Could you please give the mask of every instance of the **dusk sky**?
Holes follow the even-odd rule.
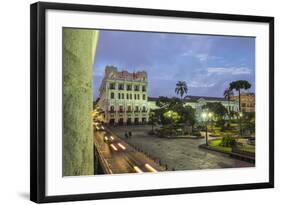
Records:
[[[177,81],[186,81],[188,88],[188,95],[223,97],[223,92],[231,81],[240,80],[248,80],[252,85],[251,92],[255,92],[255,38],[251,37],[236,37],[224,36],[202,35],[138,32],[116,31],[100,31],[99,39],[95,59],[93,72],[94,84],[94,100],[100,95],[98,90],[104,74],[105,65],[115,65],[119,70],[125,70],[132,72],[145,70],[148,74],[148,93],[150,97],[165,96],[176,96],[174,89]]]

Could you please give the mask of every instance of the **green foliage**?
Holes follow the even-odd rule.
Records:
[[[229,88],[225,90],[223,96],[224,94],[225,99],[227,99],[229,101],[232,95],[233,96],[234,95],[233,91]]]
[[[152,130],[150,131],[154,132],[154,127],[156,124],[158,120],[158,118],[155,111],[151,110],[149,114],[149,123],[152,127]]]
[[[157,117],[163,125],[166,125],[170,123],[177,123],[188,124],[192,126],[196,123],[195,109],[194,109],[190,106],[185,106],[183,101],[182,101],[178,98],[169,98],[161,96],[157,101],[155,104],[161,108],[159,109],[154,110],[154,112]]]
[[[180,116],[177,112],[170,110],[164,113],[163,114],[164,118],[165,118],[170,122],[168,123],[173,123],[171,124],[179,122],[180,118]]]
[[[235,89],[237,91],[241,91],[239,90],[244,89],[246,90],[252,87],[251,86],[251,85],[248,81],[244,80],[237,80],[239,81],[234,81],[230,83],[229,88],[230,90],[234,90]]]
[[[228,136],[224,136],[226,137],[223,137],[221,141],[220,146],[227,147],[233,147],[236,143],[236,141],[234,137]]]
[[[187,93],[188,89],[188,88],[185,81],[178,81],[176,85],[175,92],[176,94],[181,96],[182,99],[183,95]]]
[[[206,109],[210,112],[212,112],[215,116],[216,118],[220,119],[224,117],[227,113],[227,109],[221,104],[223,103],[217,102],[207,102],[206,104],[202,106],[202,109]]]
[[[229,88],[230,90],[234,90],[238,91],[239,95],[239,111],[241,111],[240,93],[241,89],[245,89],[246,90],[251,88],[251,84],[248,81],[244,80],[237,80],[239,81],[234,81],[230,83]]]
[[[211,140],[209,144],[209,147],[213,147],[212,148],[222,152],[230,153],[232,150],[232,148],[230,147],[225,147],[220,145],[221,143],[221,139],[216,139],[218,140]]]
[[[194,131],[193,130],[192,135],[195,136],[201,137],[201,135],[200,131]]]

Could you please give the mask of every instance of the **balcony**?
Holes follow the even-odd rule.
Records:
[[[115,110],[109,110],[109,113],[115,113]]]
[[[124,110],[119,110],[118,113],[124,113]]]

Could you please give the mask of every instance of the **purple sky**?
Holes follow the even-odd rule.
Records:
[[[106,65],[113,65],[117,66],[119,70],[127,70],[131,72],[145,69],[148,73],[148,88],[149,96],[175,96],[175,85],[177,81],[186,81],[188,88],[188,95],[198,95],[222,97],[223,92],[231,81],[240,80],[248,80],[252,85],[251,92],[255,92],[255,38],[251,37],[235,37],[225,36],[203,35],[179,34],[158,33],[144,32],[112,31],[100,31],[99,40],[93,67],[94,89],[94,99],[98,98],[99,92],[98,90],[104,74],[104,69]]]

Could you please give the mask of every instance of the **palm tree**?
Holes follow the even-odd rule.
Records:
[[[230,83],[229,89],[231,90],[235,90],[238,91],[239,95],[239,112],[241,112],[241,102],[240,104],[241,98],[241,94],[240,96],[241,89],[245,89],[246,90],[250,88],[251,88],[251,84],[248,81],[244,80],[237,80],[239,81],[234,81]]]
[[[230,102],[231,96],[235,95],[234,94],[233,91],[229,88],[227,88],[224,92],[224,94],[223,94],[225,98],[226,100],[227,98],[228,104],[228,112],[230,115]]]
[[[178,96],[179,94],[182,100],[183,95],[186,94],[187,94],[188,90],[188,88],[185,81],[178,81],[176,85],[175,92]]]

